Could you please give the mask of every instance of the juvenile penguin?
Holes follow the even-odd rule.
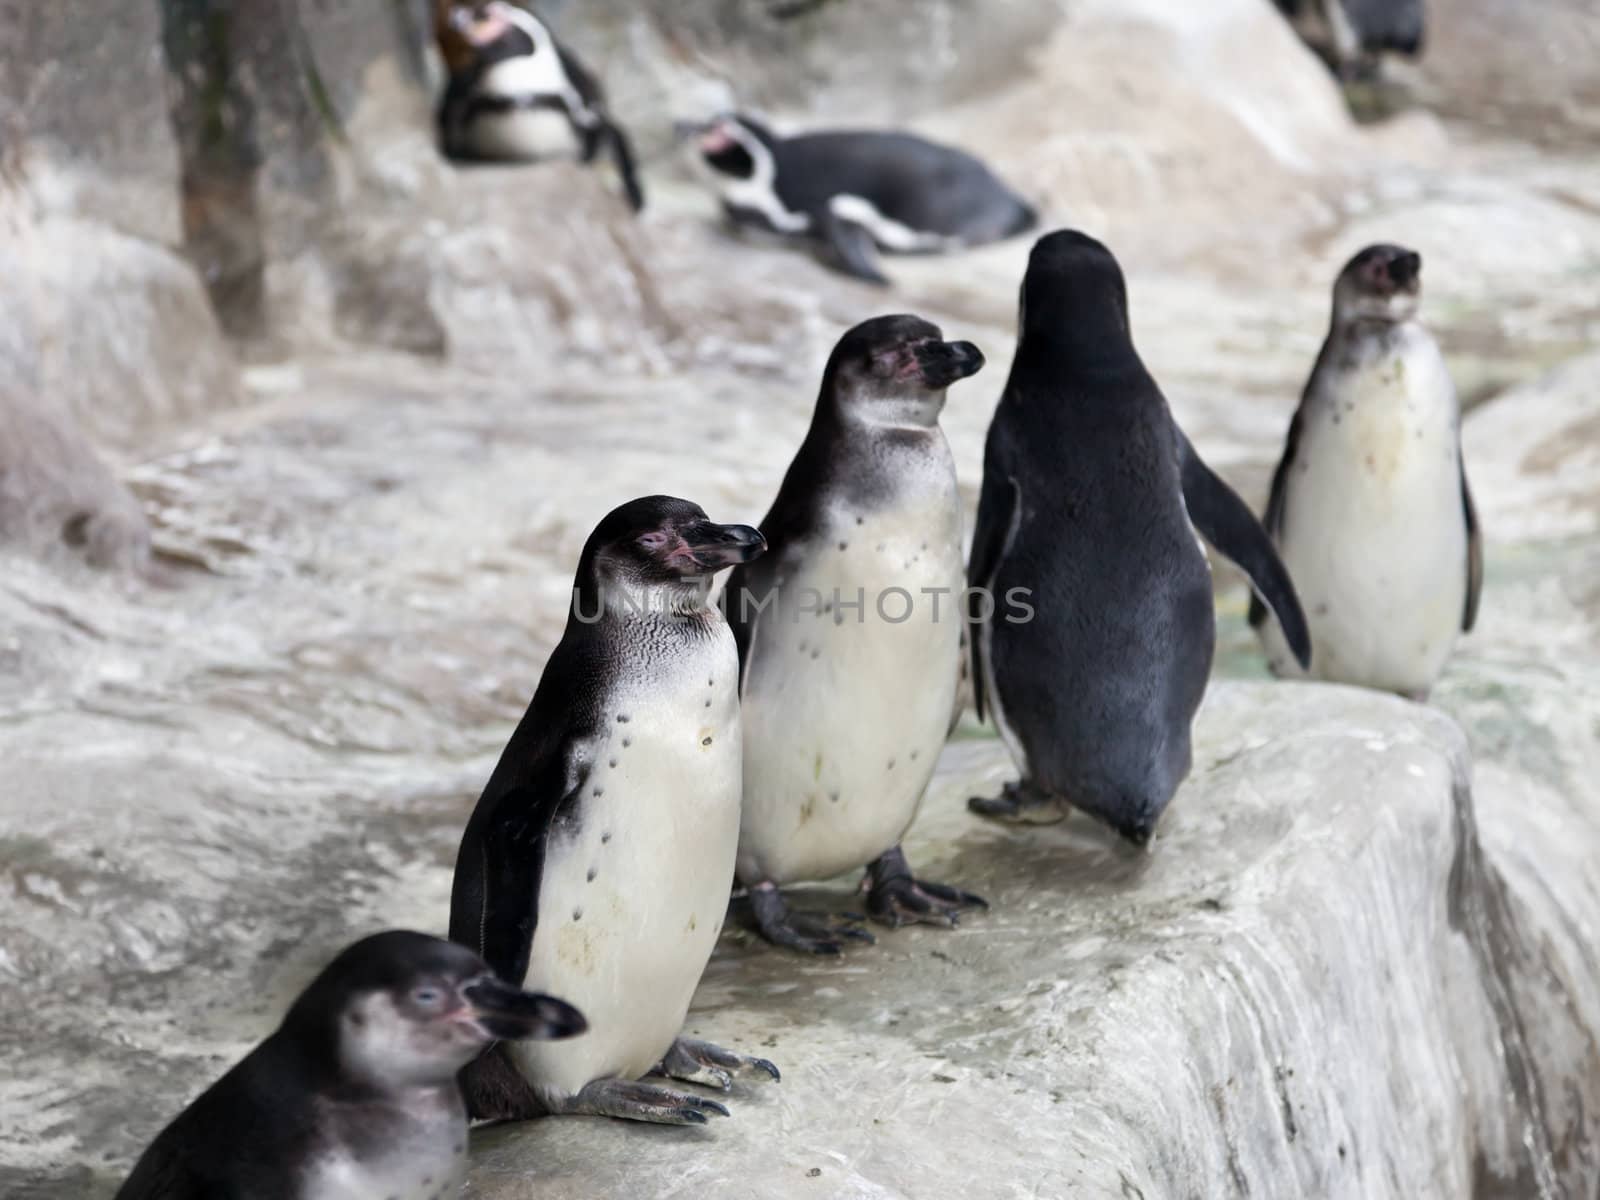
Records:
[[[1438,347],[1416,317],[1420,296],[1421,256],[1400,246],[1374,245],[1362,250],[1341,270],[1334,287],[1331,326],[1289,429],[1285,450],[1274,474],[1264,521],[1305,602],[1314,646],[1309,675],[1425,698],[1444,666],[1459,632],[1472,630],[1482,583],[1482,541],[1462,456],[1458,400]],[[1276,674],[1303,674],[1257,601],[1250,613]]]
[[[497,978],[482,959],[459,945],[419,933],[393,931],[368,937],[344,950],[297,999],[278,1029],[185,1109],[149,1146],[118,1193],[117,1200],[364,1200],[374,1197],[423,1200],[458,1196],[466,1167],[467,1119],[456,1074],[468,1061],[496,1039],[563,1038],[584,1032],[584,1019],[574,1007],[550,997],[522,992]]]
[[[463,1071],[463,1088],[473,1117],[521,1119],[546,1113],[587,1113],[663,1123],[699,1124],[728,1110],[711,1099],[639,1080],[649,1072],[726,1089],[735,1070],[778,1076],[773,1065],[679,1035],[694,991],[709,958],[728,906],[738,833],[742,762],[737,649],[724,618],[706,599],[715,572],[758,555],[765,543],[754,527],[712,524],[698,505],[654,495],[622,505],[600,521],[581,554],[567,627],[470,820],[458,856],[452,898],[450,936],[479,951],[506,978],[561,990],[584,1010],[591,1032],[551,1055],[522,1044],[498,1045]]]
[[[698,153],[717,184],[726,213],[734,223],[817,240],[829,251],[835,265],[850,275],[882,285],[888,282],[876,263],[875,249],[901,253],[943,252],[1000,240],[1034,228],[1036,212],[970,154],[905,133],[869,131],[826,131],[781,138],[747,115],[724,115],[699,131]]]
[[[1022,775],[998,800],[973,799],[979,814],[1033,822],[1060,819],[1069,805],[1081,808],[1138,845],[1145,844],[1191,764],[1190,725],[1206,689],[1214,648],[1214,612],[1209,564],[1197,533],[1241,566],[1283,624],[1291,647],[1303,662],[1310,656],[1305,624],[1293,585],[1264,531],[1244,503],[1198,457],[1133,348],[1122,271],[1106,246],[1074,230],[1045,235],[1033,248],[1022,288],[1019,342],[1013,368],[989,431],[971,562],[973,675],[977,711],[991,714]]]
[[[758,928],[771,942],[812,953],[839,953],[844,937],[863,935],[853,927],[829,925],[787,910],[778,888],[867,866],[867,911],[881,923],[955,922],[957,910],[984,902],[955,888],[914,879],[899,844],[915,816],[951,723],[960,665],[961,509],[952,454],[938,423],[948,386],[978,371],[984,358],[971,343],[944,341],[939,327],[912,316],[884,316],[859,324],[841,337],[827,364],[811,426],[763,523],[771,553],[731,575],[724,602],[740,646],[743,675],[744,797],[737,874],[750,891]]]
[[[630,141],[610,115],[600,82],[539,18],[521,7],[498,0],[475,7],[440,0],[436,13],[437,35],[449,74],[436,116],[441,152],[451,159],[469,162],[527,162],[571,157],[590,164],[604,148],[614,161],[629,204],[637,212],[645,204]]]

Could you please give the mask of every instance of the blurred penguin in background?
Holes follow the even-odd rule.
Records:
[[[645,204],[630,141],[610,115],[597,77],[531,12],[502,0],[476,6],[437,0],[434,31],[449,76],[436,115],[441,153],[458,162],[528,163],[560,158],[590,163],[604,150],[615,163],[628,204],[637,212]]]
[[[1326,60],[1341,79],[1370,78],[1376,74],[1381,56],[1392,52],[1411,58],[1419,57],[1424,45],[1425,25],[1423,0],[1276,0],[1278,6],[1305,42]]]

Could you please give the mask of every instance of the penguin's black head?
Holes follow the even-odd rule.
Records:
[[[1031,342],[1067,348],[1076,356],[1093,357],[1124,352],[1130,341],[1126,284],[1120,267],[1111,251],[1099,241],[1076,230],[1060,230],[1043,236],[1034,244],[1021,290],[1019,328],[1023,346]]]
[[[984,356],[971,342],[945,342],[938,326],[913,315],[901,314],[872,318],[848,330],[835,346],[824,373],[822,403],[832,403],[839,414],[878,423],[934,425],[943,406],[946,387],[977,372],[984,364]]]
[[[701,597],[716,571],[754,558],[767,548],[761,532],[747,525],[722,525],[711,522],[699,506],[682,499],[659,495],[635,499],[611,511],[597,526],[585,546],[579,572],[580,588],[588,579],[604,592],[609,588],[616,594],[601,597],[610,601],[636,595],[638,590],[664,587],[670,590],[689,588]]]
[[[294,1003],[280,1031],[310,1052],[325,1054],[341,1078],[383,1091],[445,1084],[493,1040],[526,1038],[559,1039],[584,1032],[585,1018],[571,1005],[548,996],[525,992],[498,979],[479,955],[455,943],[411,931],[390,931],[362,939],[339,954]]]
[[[1336,323],[1354,320],[1362,320],[1392,323],[1408,320],[1415,315],[1420,301],[1421,255],[1398,245],[1378,244],[1367,247],[1356,254],[1341,271],[1334,288],[1334,319]]]
[[[724,114],[693,130],[697,136],[697,149],[704,164],[716,174],[734,180],[750,180],[766,165],[770,166],[776,138],[762,123],[741,114]]]

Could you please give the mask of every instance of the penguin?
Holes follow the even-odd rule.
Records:
[[[1140,360],[1131,339],[1124,279],[1113,253],[1091,237],[1071,230],[1050,233],[1033,246],[1021,292],[1020,336],[1013,367],[988,433],[969,575],[975,702],[979,714],[990,713],[1022,776],[997,799],[974,798],[969,805],[980,815],[1023,821],[1059,821],[1070,805],[1080,808],[1142,847],[1191,766],[1190,725],[1205,692],[1214,651],[1214,609],[1208,560],[1199,535],[1242,567],[1282,625],[1299,661],[1310,660],[1305,620],[1289,576],[1252,511],[1202,461],[1173,418],[1163,394]]]
[[[450,935],[478,952],[506,978],[560,991],[583,1009],[591,1025],[588,1036],[549,1055],[522,1043],[497,1045],[462,1072],[468,1110],[474,1117],[521,1119],[543,1114],[583,1113],[670,1124],[700,1124],[729,1110],[714,1100],[641,1080],[648,1073],[728,1089],[734,1072],[778,1077],[776,1066],[680,1035],[688,1006],[717,939],[730,896],[739,824],[741,753],[737,649],[724,617],[707,599],[715,572],[759,555],[766,542],[751,526],[712,524],[698,506],[680,499],[652,495],[623,504],[599,522],[580,555],[566,629],[466,828],[455,867]]]
[[[1330,328],[1288,430],[1285,449],[1274,473],[1264,521],[1306,604],[1314,647],[1309,675],[1426,699],[1460,634],[1475,624],[1482,584],[1482,543],[1460,443],[1460,413],[1455,391],[1438,346],[1419,320],[1421,255],[1404,247],[1379,244],[1362,249],[1341,270],[1334,286]],[[1275,673],[1291,677],[1305,674],[1256,600],[1250,614]]]
[[[541,20],[522,7],[496,0],[475,8],[441,0],[436,11],[436,32],[449,75],[436,114],[441,153],[458,162],[521,162],[573,157],[590,164],[603,148],[615,162],[628,204],[637,213],[645,201],[629,138],[610,115],[600,82]]]
[[[1424,0],[1277,0],[1277,5],[1304,40],[1324,57],[1342,79],[1374,74],[1379,56],[1389,51],[1414,59],[1421,54],[1425,40]]]
[[[501,1039],[563,1039],[585,1030],[583,1014],[564,1001],[515,989],[496,976],[482,959],[462,946],[420,933],[398,930],[369,936],[341,952],[293,1003],[279,1028],[188,1106],[145,1150],[115,1200],[331,1200],[382,1197],[441,1200],[458,1196],[466,1167],[467,1119],[456,1075],[482,1048]]]
[[[939,327],[912,315],[868,319],[845,333],[828,359],[812,424],[762,525],[771,552],[732,573],[723,599],[740,649],[745,782],[736,876],[748,890],[760,933],[775,944],[810,953],[838,954],[846,938],[872,940],[857,928],[789,912],[779,888],[866,867],[866,909],[872,918],[892,927],[911,922],[955,924],[958,911],[985,903],[972,893],[913,878],[900,844],[918,809],[953,718],[960,668],[962,565],[961,504],[951,450],[938,424],[948,386],[979,371],[985,359],[972,343],[945,341]]]
[[[1005,239],[1035,227],[1037,213],[970,154],[902,132],[826,131],[781,138],[750,116],[729,113],[698,128],[698,153],[719,191],[726,214],[734,224],[814,239],[827,249],[839,270],[879,286],[889,282],[876,263],[875,249],[903,253],[943,252]]]

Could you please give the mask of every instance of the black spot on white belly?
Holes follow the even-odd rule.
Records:
[[[838,548],[841,552],[846,551],[848,547],[848,543],[845,541],[840,541],[838,544]]]
[[[896,764],[896,759],[890,758],[887,763],[887,770],[893,770]]]
[[[615,757],[611,757],[608,764],[610,768],[615,768],[618,764],[618,759]]]
[[[702,739],[701,744],[703,746],[711,746],[713,743],[713,739],[710,735]]]
[[[627,724],[630,720],[630,716],[623,714],[618,714],[616,719],[619,724]]]
[[[572,915],[572,920],[575,922],[581,920],[583,910],[581,907],[573,908]]]
[[[597,868],[592,867],[587,870],[586,877],[586,882],[593,882],[597,876]]]
[[[612,838],[612,834],[609,832],[603,832],[601,838],[602,844],[608,843]]]
[[[631,738],[624,737],[621,743],[624,749],[631,747]]]

